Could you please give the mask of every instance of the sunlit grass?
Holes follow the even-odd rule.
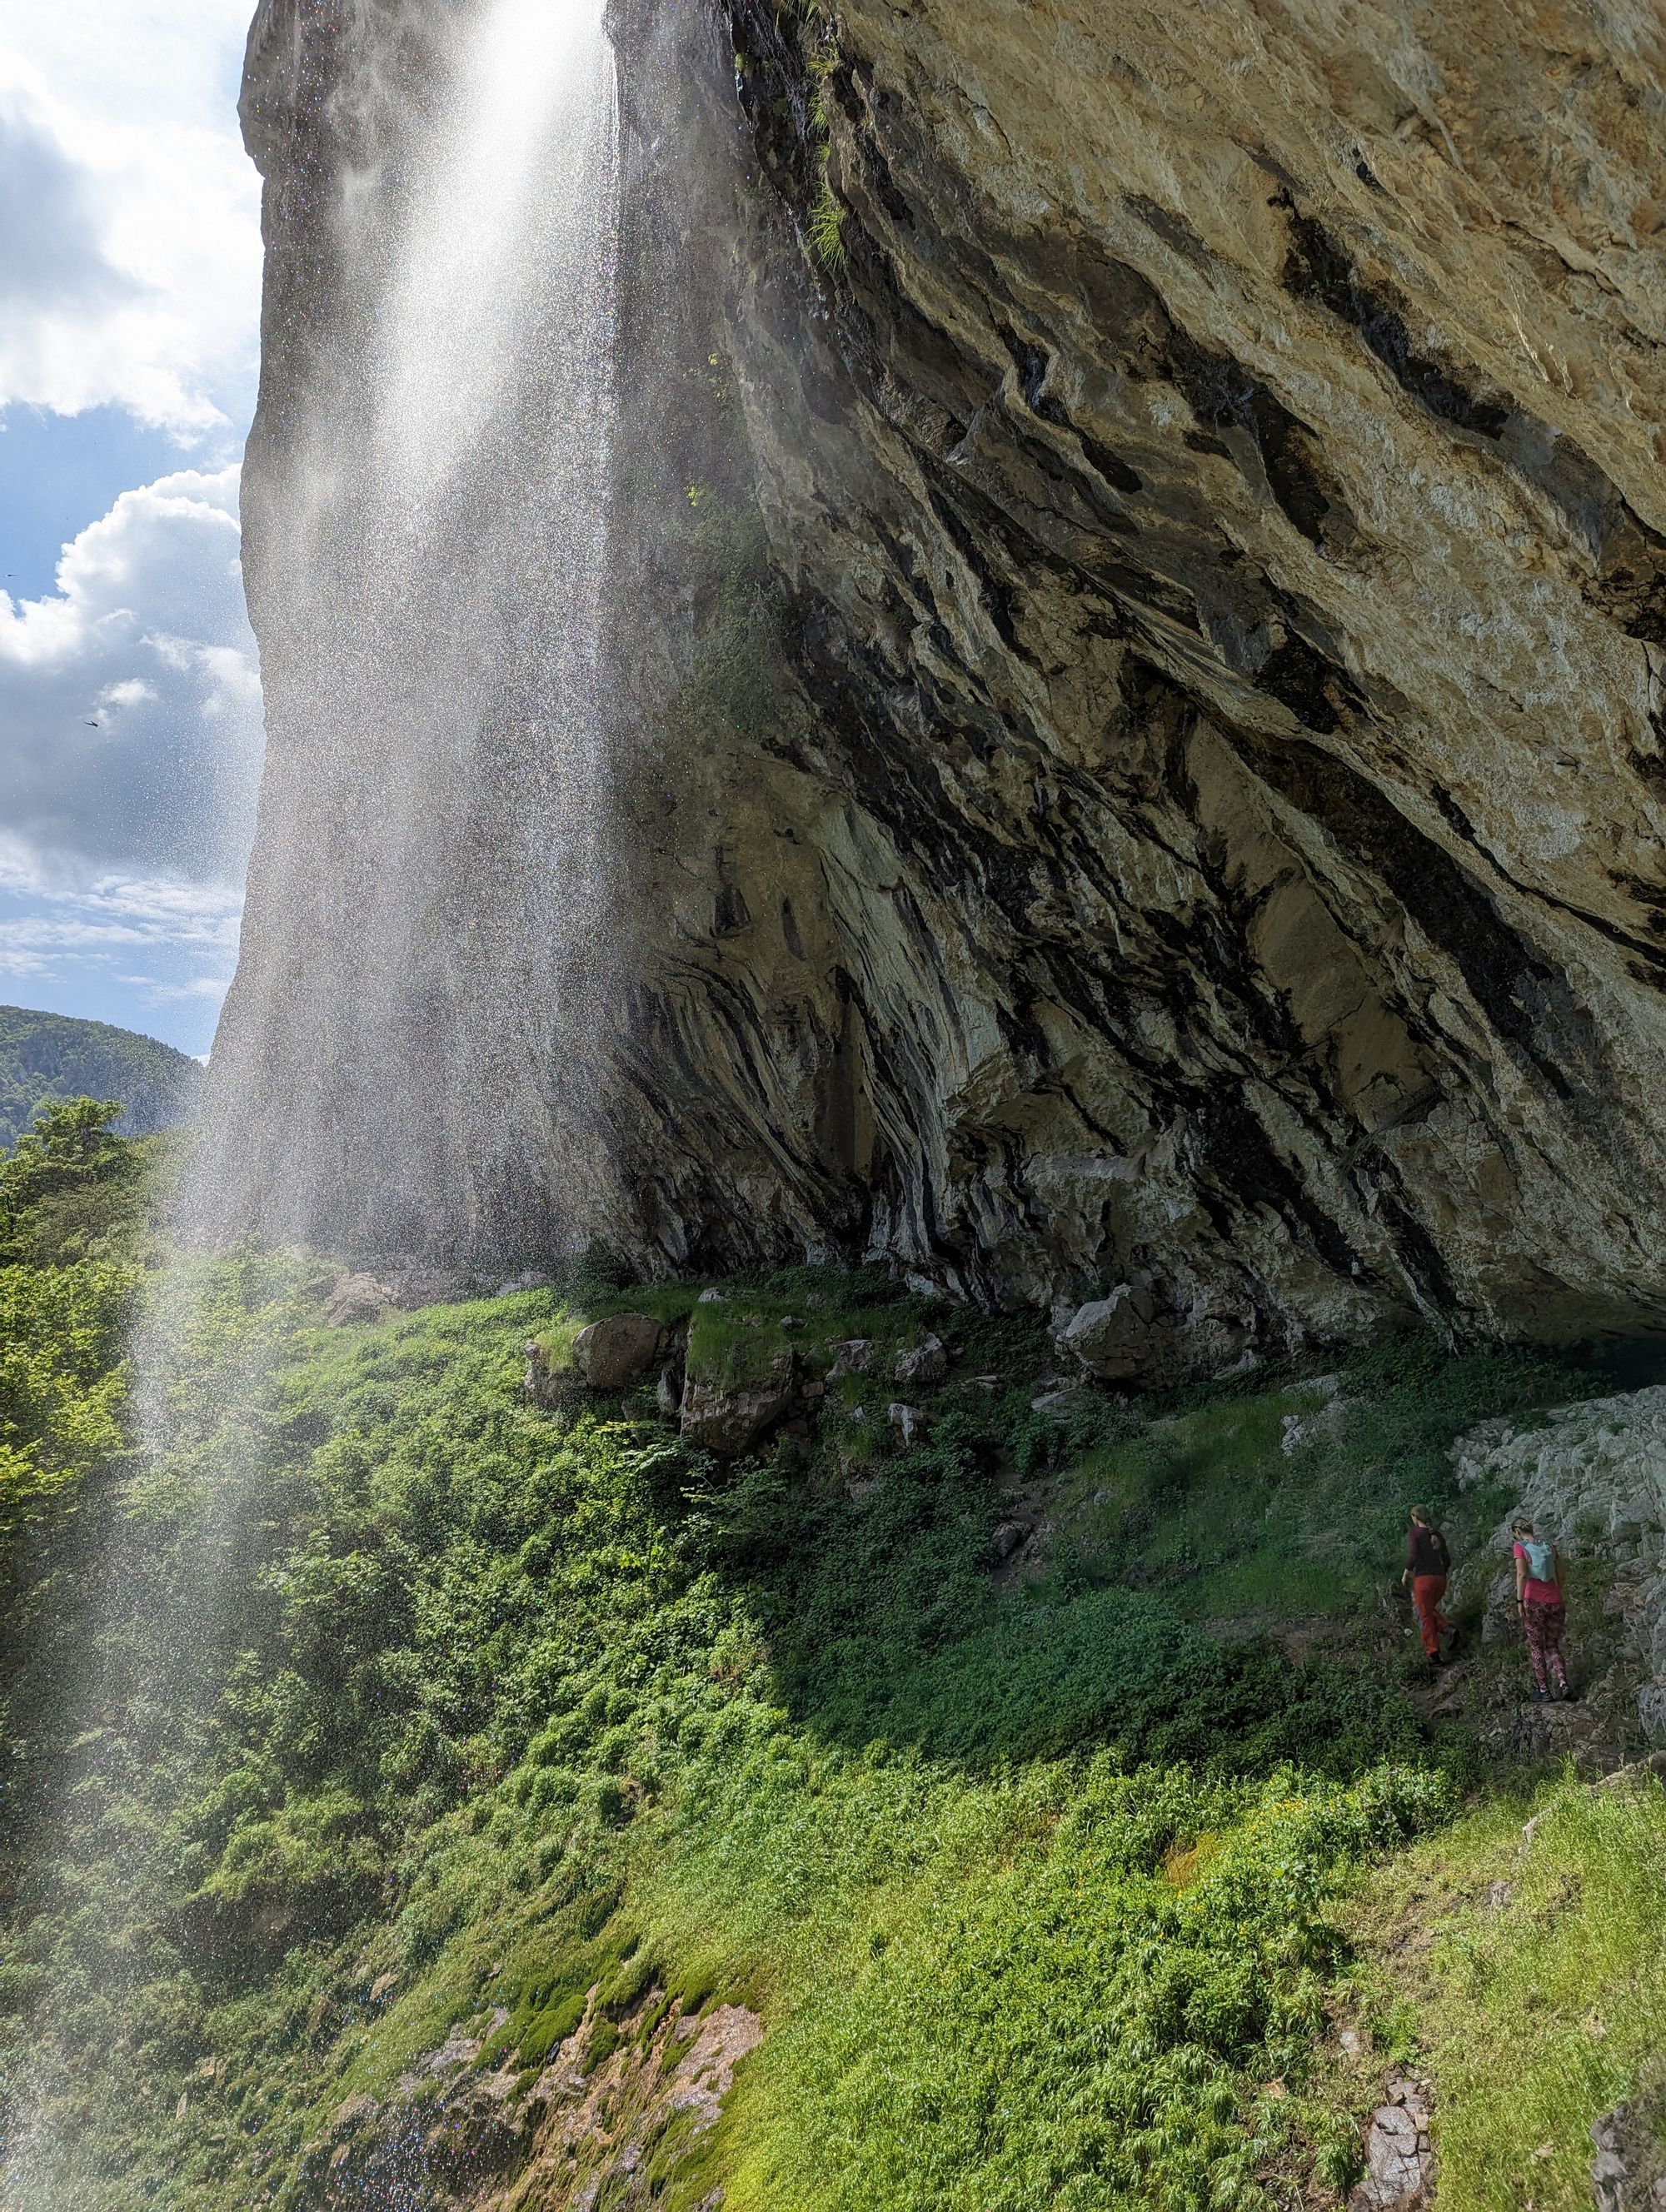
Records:
[[[1365,1953],[1359,1989],[1436,2081],[1441,2201],[1464,2212],[1583,2212],[1590,2201],[1591,2123],[1633,2092],[1643,2067],[1666,2049],[1666,1792],[1653,1779],[1640,1786],[1554,1785],[1533,1805],[1511,1802],[1482,1808],[1368,1879],[1348,1917]]]

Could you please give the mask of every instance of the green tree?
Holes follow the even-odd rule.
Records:
[[[136,1260],[172,1140],[167,1136],[125,1139],[110,1127],[123,1109],[119,1103],[82,1097],[48,1104],[7,1156],[0,1157],[0,1266],[61,1267],[88,1259]]]

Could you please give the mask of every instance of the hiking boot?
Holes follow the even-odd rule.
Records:
[[[1550,1701],[1550,1693],[1546,1690],[1535,1686],[1529,1693],[1531,1701],[1536,1704],[1542,1704]]]

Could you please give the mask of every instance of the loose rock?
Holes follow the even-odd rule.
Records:
[[[1027,1540],[1031,1533],[1028,1525],[1014,1521],[1006,1521],[997,1525],[991,1536],[991,1547],[997,1564],[1002,1564],[1013,1556]]]
[[[941,1381],[947,1372],[948,1360],[944,1346],[935,1335],[928,1335],[921,1345],[900,1351],[895,1360],[892,1380],[899,1386],[931,1384]]]
[[[681,1433],[690,1443],[723,1456],[734,1456],[748,1449],[788,1413],[796,1395],[795,1363],[791,1352],[781,1352],[773,1361],[764,1382],[739,1389],[688,1374],[684,1382],[680,1411]]]
[[[395,1307],[395,1294],[392,1284],[368,1272],[344,1276],[337,1284],[325,1307],[325,1325],[332,1328],[378,1321]]]
[[[661,1357],[666,1340],[666,1330],[652,1316],[638,1312],[628,1312],[605,1317],[587,1326],[573,1341],[573,1364],[589,1389],[605,1391],[622,1389],[651,1370]]]
[[[1347,2212],[1418,2212],[1432,2203],[1435,2168],[1424,2094],[1418,2086],[1402,2078],[1391,2078],[1388,2084],[1388,2101],[1372,2115],[1366,2139],[1366,2174],[1349,2194]]]
[[[1107,1297],[1079,1308],[1058,1340],[1060,1351],[1074,1356],[1089,1374],[1101,1381],[1156,1389],[1215,1377],[1242,1364],[1251,1346],[1253,1329],[1250,1320],[1195,1310],[1185,1313],[1160,1306],[1149,1291],[1123,1283]]]
[[[911,1445],[924,1434],[927,1425],[927,1416],[921,1409],[905,1403],[893,1402],[887,1407],[888,1419],[891,1426],[898,1431],[905,1447]]]

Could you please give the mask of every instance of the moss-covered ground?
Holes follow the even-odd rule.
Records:
[[[616,2202],[758,2208],[1219,2207],[1335,2196],[1354,2178],[1362,2118],[1391,2062],[1432,2075],[1447,2207],[1573,2204],[1589,2161],[1585,2131],[1666,2032],[1658,1946],[1666,1811],[1657,1784],[1604,1790],[1503,1769],[1462,1722],[1432,1723],[1395,1591],[1406,1506],[1438,1507],[1460,1551],[1481,1543],[1499,1501],[1457,1498],[1445,1447],[1472,1420],[1598,1387],[1602,1378],[1509,1353],[1453,1356],[1420,1339],[1376,1349],[1330,1381],[1274,1374],[1135,1409],[1095,1390],[1048,1398],[1053,1354],[1037,1327],[909,1299],[882,1278],[807,1270],[721,1287],[529,1292],[331,1331],[311,1264],[242,1255],[150,1282],[145,1449],[90,1467],[48,1565],[58,1600],[35,1657],[14,1651],[0,1996],[9,2100],[8,2204],[204,2211],[329,2203],[331,2125],[355,2099],[421,2106],[427,2059],[457,2028],[523,2088],[562,2051],[582,2076],[672,2016],[744,2003],[765,2027],[711,2134],[679,2121]],[[540,1410],[521,1387],[528,1338],[559,1354],[583,1320],[629,1303],[688,1328],[690,1367],[742,1381],[788,1345],[824,1391],[814,1425],[734,1466],[690,1453],[641,1391]],[[909,1447],[887,1418],[896,1356],[936,1334],[948,1373],[907,1393],[927,1419]],[[1016,1517],[1031,1534],[1012,1559],[994,1533]],[[103,1672],[38,1661],[92,1650]]]

